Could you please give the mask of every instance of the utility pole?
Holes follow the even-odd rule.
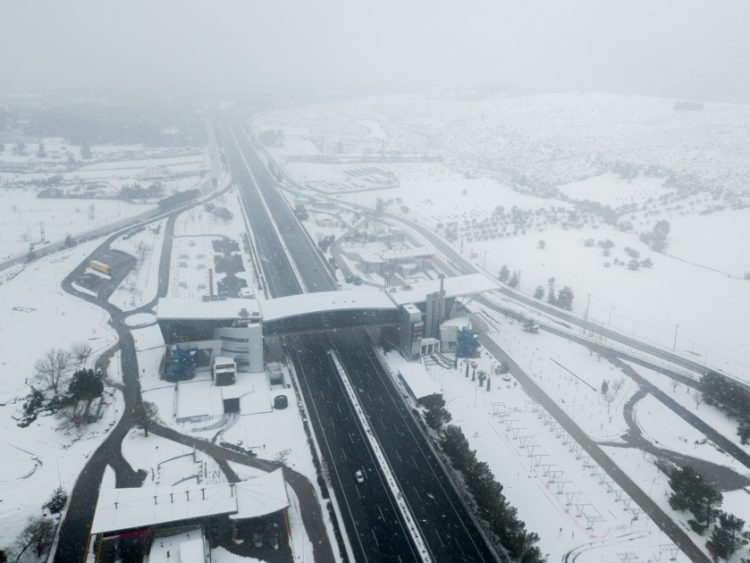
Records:
[[[675,330],[673,348],[673,352],[677,351],[676,350],[676,346],[678,334],[679,324],[676,324],[675,326]]]
[[[590,308],[590,300],[591,296],[590,292],[587,296],[587,304],[584,317],[584,324],[583,331],[585,335],[586,326],[588,323],[589,314]],[[593,330],[592,333],[593,335]]]

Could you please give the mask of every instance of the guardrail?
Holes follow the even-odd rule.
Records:
[[[406,523],[409,533],[417,548],[421,559],[425,563],[432,563],[432,558],[425,542],[408,505],[405,501],[399,484],[389,464],[375,435],[372,430],[367,416],[361,406],[347,374],[339,360],[335,351],[329,349],[328,353],[331,358],[342,381],[347,394],[357,416],[364,429],[367,438],[385,478],[387,484]]]

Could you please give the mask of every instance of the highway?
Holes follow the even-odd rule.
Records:
[[[285,338],[283,344],[293,363],[309,412],[310,422],[320,445],[330,484],[338,501],[355,561],[419,561],[412,541],[403,526],[403,522],[372,453],[328,355],[327,338],[318,336],[298,336]],[[252,170],[246,150],[240,151],[238,140],[246,135],[240,130],[238,135],[230,124],[221,124],[220,135],[235,183],[239,186],[243,204],[253,230],[259,256],[271,296],[278,297],[302,293],[302,287],[289,260],[256,182],[257,173],[262,175],[262,170]],[[355,473],[360,469],[366,476],[365,484],[356,483]],[[258,161],[252,160],[257,168],[265,168]]]
[[[394,472],[398,477],[403,493],[422,529],[424,537],[437,561],[491,561],[495,559],[463,503],[458,496],[435,453],[424,439],[415,419],[392,383],[391,377],[383,368],[365,333],[357,331],[336,333],[332,336],[333,344],[365,410]]]
[[[332,484],[342,513],[346,521],[353,553],[357,561],[420,561],[415,548],[357,418],[347,397],[342,384],[327,352],[328,345],[325,337],[317,336],[286,337],[284,343],[291,358],[310,411],[309,416],[326,462],[328,482]],[[355,471],[363,471],[364,483],[356,483]]]
[[[285,337],[284,345],[292,361],[327,468],[328,477],[338,501],[355,558],[359,561],[415,561],[419,560],[369,445],[327,353],[332,347],[336,350],[347,373],[354,384],[363,407],[435,561],[494,561],[498,559],[457,493],[426,439],[376,357],[364,331],[350,331],[343,334]],[[240,127],[223,122],[220,127],[220,135],[233,176],[240,186],[244,204],[252,227],[268,286],[274,297],[297,293],[332,290],[337,287],[315,245],[295,217],[245,133]],[[360,468],[365,474],[365,483],[357,484],[354,474]]]

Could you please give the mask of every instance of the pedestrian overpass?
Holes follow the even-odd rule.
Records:
[[[165,333],[192,331],[188,339],[193,340],[209,334],[213,328],[235,326],[241,322],[262,323],[264,336],[279,336],[300,333],[358,328],[369,326],[394,326],[398,324],[400,311],[403,306],[413,303],[422,308],[429,295],[440,290],[440,280],[424,280],[412,284],[382,289],[363,288],[299,294],[271,299],[256,299],[236,298],[217,300],[201,300],[169,297],[160,299],[157,308],[157,317]],[[459,296],[475,294],[498,288],[498,284],[483,274],[472,274],[443,279],[444,299],[451,301]]]

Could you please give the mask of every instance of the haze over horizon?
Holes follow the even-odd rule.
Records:
[[[504,83],[537,90],[595,90],[719,101],[750,103],[750,70],[742,59],[750,50],[746,24],[750,19],[750,4],[736,0],[709,4],[698,0],[630,1],[577,0],[571,4],[534,0],[519,5],[505,1],[473,0],[462,2],[416,0],[403,5],[393,0],[370,4],[343,1],[250,3],[234,0],[217,4],[192,0],[151,3],[141,0],[115,4],[81,0],[62,3],[47,0],[33,3],[7,3],[0,8],[0,65],[4,91],[70,90],[103,93],[135,93],[278,92],[300,98],[327,91],[375,92]]]

